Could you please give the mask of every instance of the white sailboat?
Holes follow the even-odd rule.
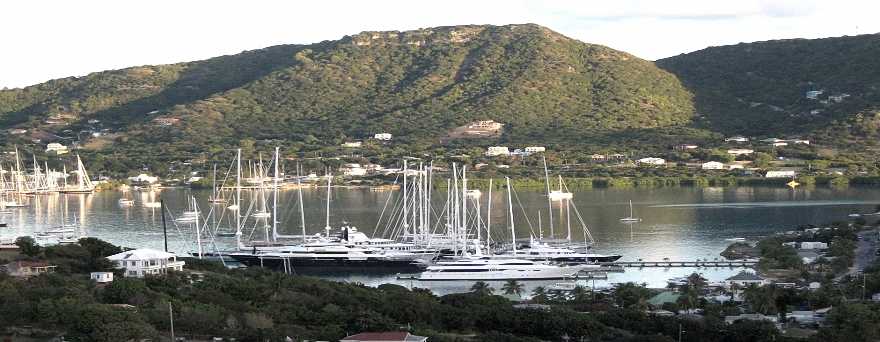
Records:
[[[632,202],[630,199],[629,203],[630,213],[628,217],[622,218],[619,220],[622,222],[642,222],[641,218],[634,217],[634,215]]]
[[[71,186],[67,186],[59,192],[66,193],[84,193],[89,194],[94,192],[95,188],[94,184],[91,181],[85,168],[79,155],[77,155],[77,170],[73,172],[75,172],[77,176],[77,181],[76,185]]]

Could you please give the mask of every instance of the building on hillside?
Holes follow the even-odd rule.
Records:
[[[749,155],[754,153],[754,150],[750,149],[731,149],[727,150],[728,154],[736,156],[745,155]]]
[[[154,123],[160,126],[171,126],[176,124],[180,122],[180,118],[166,117],[160,117],[152,120]]]
[[[808,91],[805,93],[805,97],[808,99],[814,100],[818,99],[818,96],[822,95],[824,92],[824,90],[810,90],[812,91]]]
[[[525,147],[524,151],[527,153],[531,154],[532,153],[538,153],[545,152],[546,150],[546,148],[542,146],[528,146],[530,147]]]
[[[833,102],[839,103],[842,102],[845,98],[850,97],[850,94],[844,93],[841,94],[828,96],[828,101],[830,102],[834,101]]]
[[[739,314],[741,315],[729,316],[725,316],[725,323],[730,324],[734,323],[741,320],[763,321],[767,321],[776,324],[778,323],[778,317],[774,315],[750,314]]]
[[[788,143],[786,142],[776,142],[769,144],[774,147],[781,147],[788,146]]]
[[[755,273],[744,271],[742,271],[736,275],[730,277],[725,280],[725,287],[730,288],[734,285],[741,287],[747,287],[751,285],[763,286],[768,283],[768,281]]]
[[[701,169],[704,170],[721,170],[725,169],[725,164],[720,162],[714,161],[710,161],[701,164]]]
[[[698,147],[698,145],[688,144],[681,144],[673,147],[674,150],[690,150],[697,149]]]
[[[378,133],[374,135],[374,140],[388,141],[392,140],[392,134],[388,133]]]
[[[340,167],[340,171],[344,176],[359,177],[367,175],[367,169],[356,163],[348,163]]]
[[[493,120],[482,120],[480,121],[473,122],[468,125],[468,129],[473,129],[486,130],[495,131],[500,130],[504,125]]]
[[[107,259],[116,263],[117,267],[125,270],[124,276],[141,278],[148,275],[158,275],[165,274],[169,271],[182,271],[185,261],[178,261],[175,254],[152,249],[144,248],[124,252],[108,256]]]
[[[8,130],[8,133],[12,135],[20,135],[24,134],[28,132],[26,129],[12,129]]]
[[[788,141],[792,143],[793,144],[797,144],[810,145],[810,140],[800,139],[793,139]]]
[[[90,279],[96,282],[97,283],[107,283],[112,282],[114,278],[113,279],[114,274],[111,272],[91,272],[90,275]]]
[[[645,157],[647,158],[642,158],[637,160],[636,163],[638,165],[643,165],[656,166],[665,165],[666,163],[665,159],[661,158],[651,157]]]
[[[358,141],[353,141],[355,142],[345,142],[340,146],[347,148],[359,148],[362,146],[362,142]]]
[[[137,176],[129,177],[128,179],[131,184],[140,185],[149,185],[158,182],[159,178],[155,176],[151,176],[142,173]]]
[[[50,155],[61,155],[66,154],[69,152],[67,147],[59,143],[48,143],[45,152]]]
[[[821,255],[820,254],[810,250],[800,250],[796,252],[798,256],[806,266],[813,263],[821,257]]]
[[[406,331],[402,332],[365,332],[345,337],[339,341],[341,342],[424,342],[428,341],[428,337],[413,335]]]
[[[592,154],[590,157],[592,162],[603,162],[607,160],[607,158],[605,155],[601,154]]]
[[[771,171],[767,171],[765,175],[766,178],[793,178],[796,176],[796,172],[792,170],[775,170]]]
[[[485,153],[486,156],[505,156],[510,155],[510,152],[508,147],[502,146],[490,146],[492,147],[488,147],[486,152]]]
[[[16,261],[4,265],[5,270],[10,276],[23,278],[40,275],[41,274],[54,272],[57,266],[41,261]]]
[[[675,304],[681,296],[681,294],[675,291],[663,291],[652,297],[646,303],[656,308],[662,307],[664,304],[671,303]]]
[[[828,248],[828,244],[823,242],[801,242],[800,245],[800,249],[808,250],[817,249],[826,249]]]
[[[749,142],[749,139],[745,137],[739,136],[735,136],[733,137],[725,138],[724,140],[725,142],[744,143]]]

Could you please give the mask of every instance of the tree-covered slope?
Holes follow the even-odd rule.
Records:
[[[710,48],[657,61],[657,65],[677,75],[695,96],[695,106],[699,116],[698,122],[705,127],[731,134],[778,135],[796,135],[817,132],[832,140],[850,135],[876,138],[876,113],[880,103],[880,34],[808,40],[801,39],[760,42]],[[807,98],[807,91],[822,91],[813,99]],[[827,131],[828,126],[835,127],[834,132]]]
[[[688,125],[694,112],[690,93],[671,74],[646,61],[623,52],[570,39],[541,26],[529,25],[444,27],[402,32],[365,32],[338,40],[303,46],[279,46],[196,62],[140,67],[96,73],[80,78],[60,79],[26,88],[0,91],[0,123],[5,128],[27,128],[62,135],[65,130],[95,129],[85,122],[94,118],[113,130],[103,145],[84,141],[82,146],[124,159],[157,150],[190,154],[238,145],[242,139],[286,141],[288,145],[307,147],[332,145],[386,131],[410,146],[425,147],[436,144],[447,130],[474,120],[492,119],[506,124],[503,142],[583,144],[585,137],[602,137],[608,134]],[[180,119],[172,125],[156,125],[155,118]],[[46,124],[45,118],[62,115],[65,123]],[[6,144],[18,138],[6,135]]]

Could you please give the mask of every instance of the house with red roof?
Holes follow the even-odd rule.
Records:
[[[421,336],[412,335],[408,332],[366,332],[346,337],[340,340],[340,342],[364,342],[368,341],[373,342],[426,342],[429,338]]]

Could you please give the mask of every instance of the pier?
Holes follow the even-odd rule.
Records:
[[[758,262],[753,260],[711,260],[683,261],[674,261],[665,260],[661,261],[620,261],[601,263],[602,266],[613,267],[636,267],[640,268],[649,267],[662,267],[666,268],[671,267],[749,267],[757,265]]]

